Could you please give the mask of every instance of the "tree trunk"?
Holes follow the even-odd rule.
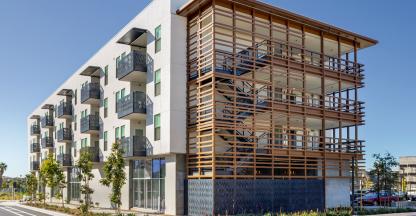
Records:
[[[64,209],[64,202],[63,189],[61,189],[61,196],[62,206]]]

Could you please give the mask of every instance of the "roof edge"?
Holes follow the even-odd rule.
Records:
[[[378,44],[380,42],[372,38],[349,31],[339,27],[310,18],[269,4],[263,2],[258,0],[225,0],[234,3],[245,6],[252,7],[256,6],[256,9],[264,12],[282,16],[288,19],[302,24],[306,24],[314,28],[317,28],[323,31],[329,32],[335,34],[343,34],[348,35],[361,40],[366,41],[370,45],[365,47],[367,47]],[[177,14],[183,16],[187,16],[194,11],[195,6],[203,5],[210,0],[190,0],[190,1],[177,10]]]

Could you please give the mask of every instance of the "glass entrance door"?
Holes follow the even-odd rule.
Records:
[[[134,161],[133,168],[133,203],[134,207],[141,208],[156,210],[160,212],[164,212],[164,175],[165,163],[163,159],[154,159],[152,160],[146,160]],[[153,164],[160,164],[156,166]],[[148,172],[152,170],[154,172]]]

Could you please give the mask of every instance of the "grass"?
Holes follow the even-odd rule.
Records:
[[[348,208],[339,208],[337,209],[329,209],[324,212],[312,211],[304,211],[289,213],[269,213],[262,215],[265,216],[351,216],[352,214],[352,209]],[[358,215],[373,215],[382,214],[399,213],[412,212],[416,212],[416,209],[408,208],[380,208],[376,209],[369,209],[357,210],[355,213]]]
[[[373,215],[382,214],[399,213],[412,212],[416,212],[416,209],[410,208],[380,208],[376,209],[368,209],[358,210],[357,213],[359,215]]]
[[[14,199],[13,198],[12,194],[10,193],[0,193],[0,200],[13,200],[19,200],[23,198],[23,193],[15,193],[15,195]]]
[[[110,216],[115,214],[105,213],[97,213],[91,212],[87,215],[83,215],[79,209],[74,209],[66,207],[63,207],[55,205],[45,204],[45,205],[42,203],[26,203],[26,205],[38,208],[41,208],[49,210],[63,213],[78,216]],[[134,216],[134,214],[122,214],[118,216]]]

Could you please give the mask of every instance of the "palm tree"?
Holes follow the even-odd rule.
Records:
[[[6,164],[2,162],[0,162],[0,187],[2,186],[3,180],[3,175],[7,168],[7,164]]]

